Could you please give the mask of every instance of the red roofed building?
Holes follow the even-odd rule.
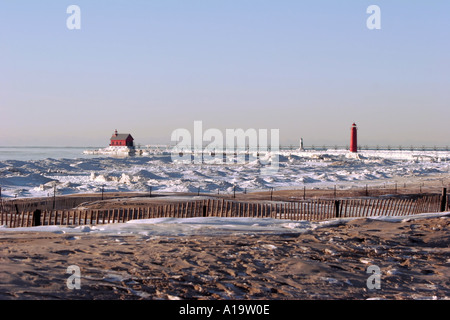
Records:
[[[134,145],[133,140],[134,142],[134,138],[130,135],[132,134],[125,133],[127,134],[119,134],[116,129],[110,140],[110,146],[124,146],[133,147]]]

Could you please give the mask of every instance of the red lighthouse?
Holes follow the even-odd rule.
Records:
[[[355,123],[354,122],[351,128],[351,135],[350,148],[350,152],[357,152],[357,127]]]

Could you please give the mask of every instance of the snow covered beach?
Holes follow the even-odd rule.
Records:
[[[21,228],[0,233],[0,299],[120,299],[124,300],[151,299],[159,300],[200,299],[218,300],[237,299],[444,299],[450,299],[449,236],[449,212],[398,218],[341,219],[319,223],[295,222],[266,219],[227,218],[227,222],[217,218],[145,220],[97,227],[43,227]],[[80,290],[67,288],[67,268],[74,265],[80,268]],[[380,268],[381,289],[369,288],[367,268],[374,265]]]

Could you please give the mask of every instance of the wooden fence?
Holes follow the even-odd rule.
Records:
[[[65,225],[69,226],[120,223],[135,219],[164,218],[169,217],[178,218],[201,217],[244,217],[318,221],[334,218],[384,216],[402,216],[428,212],[436,212],[449,210],[447,196],[433,195],[425,195],[412,198],[376,198],[354,199],[293,201],[289,202],[263,201],[248,202],[222,199],[191,200],[193,201],[150,204],[145,207],[95,210],[91,209],[83,210],[66,209],[60,210],[46,210],[37,209],[33,211],[12,212],[0,211],[0,224],[9,227],[24,227],[44,225]]]
[[[116,199],[143,196],[141,195],[123,193],[119,194],[113,193],[115,194],[107,194],[103,195],[99,194],[95,194],[76,196],[61,196],[53,197],[31,198],[27,198],[3,200],[0,201],[0,212],[22,212],[33,211],[37,209],[43,210],[68,209],[76,207],[83,203],[111,199]]]

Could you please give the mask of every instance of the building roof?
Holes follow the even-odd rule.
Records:
[[[124,134],[121,134],[113,135],[110,140],[126,140],[129,136],[134,140],[130,134],[128,133]]]

